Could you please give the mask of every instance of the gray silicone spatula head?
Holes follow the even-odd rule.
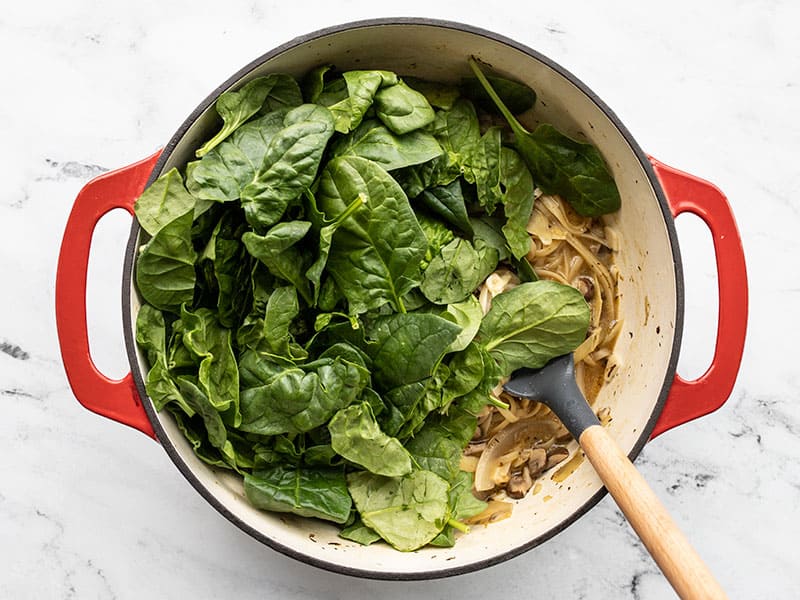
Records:
[[[575,378],[573,355],[571,353],[553,359],[540,369],[521,369],[515,372],[512,377],[504,386],[505,391],[517,397],[526,398],[544,403],[555,413],[577,441],[585,428],[600,423],[576,383]]]

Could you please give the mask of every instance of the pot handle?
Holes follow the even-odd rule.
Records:
[[[119,380],[111,380],[98,370],[90,355],[86,314],[86,289],[89,254],[94,230],[100,218],[114,208],[123,208],[133,215],[134,202],[142,192],[160,154],[161,150],[137,163],[104,174],[88,182],[79,192],[67,221],[59,255],[55,288],[56,321],[61,354],[68,380],[73,392],[80,403],[89,410],[134,428],[156,439],[153,429],[142,404],[131,373]]]
[[[654,437],[667,430],[714,411],[723,405],[732,391],[740,366],[746,334],[748,309],[748,290],[745,259],[740,236],[730,207],[724,194],[713,184],[668,166],[651,157],[651,162],[664,191],[673,216],[686,212],[694,214],[704,221],[712,233],[718,276],[719,311],[715,350],[711,364],[705,373],[696,380],[688,381],[676,375],[663,410],[650,437]]]

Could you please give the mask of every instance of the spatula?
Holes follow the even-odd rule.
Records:
[[[511,395],[543,402],[555,413],[579,444],[600,478],[667,579],[682,599],[720,599],[728,598],[708,568],[672,519],[664,506],[632,463],[602,426],[578,387],[575,379],[573,354],[568,354],[554,359],[539,370],[520,369],[503,388]]]

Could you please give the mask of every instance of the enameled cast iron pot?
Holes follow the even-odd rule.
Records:
[[[135,344],[134,325],[140,300],[131,277],[141,229],[134,220],[124,264],[122,311],[131,373],[117,382],[98,372],[89,355],[86,321],[86,272],[92,233],[99,218],[115,207],[131,210],[140,192],[163,172],[193,159],[195,149],[219,129],[213,104],[219,94],[272,71],[300,75],[319,64],[332,63],[341,70],[378,68],[437,81],[456,81],[469,74],[467,58],[474,54],[502,75],[525,83],[537,91],[536,117],[598,147],[612,171],[622,194],[622,209],[610,219],[622,237],[617,259],[620,272],[620,312],[625,325],[616,347],[623,360],[617,376],[601,391],[596,407],[609,407],[614,417],[608,430],[632,460],[651,437],[721,407],[731,392],[742,356],[747,316],[747,287],[744,257],[734,218],[722,193],[713,185],[664,165],[645,154],[610,109],[573,75],[532,49],[496,34],[456,23],[418,19],[391,19],[358,22],[322,30],[296,39],[265,54],[231,77],[196,108],[161,151],[139,162],[96,178],[80,191],[66,226],[58,267],[56,301],[58,333],[66,372],[76,397],[88,409],[138,429],[160,442],[179,470],[203,497],[236,526],[278,551],[317,566],[348,574],[385,579],[424,579],[464,573],[495,564],[537,546],[571,524],[600,500],[605,488],[586,461],[561,485],[545,477],[542,492],[519,501],[511,518],[488,526],[476,526],[451,549],[431,548],[403,554],[381,543],[366,547],[339,538],[334,527],[324,522],[257,511],[246,502],[239,477],[207,466],[197,458],[169,415],[158,415],[145,391],[146,360]],[[696,381],[686,381],[675,374],[682,331],[684,295],[681,262],[673,218],[684,211],[696,214],[709,226],[713,239],[719,280],[719,317],[715,355],[710,369]]]

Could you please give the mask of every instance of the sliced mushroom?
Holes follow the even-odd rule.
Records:
[[[547,460],[547,451],[543,448],[540,447],[532,449],[527,465],[532,476],[535,477],[539,475],[544,470]]]
[[[566,459],[569,455],[569,452],[567,448],[559,446],[555,446],[547,451],[547,460],[544,469],[547,470],[560,463]]]
[[[496,478],[499,470],[509,464],[501,465],[504,459],[508,460],[507,456],[515,450],[520,451],[525,448],[534,447],[537,442],[552,439],[557,429],[557,425],[553,422],[536,419],[524,419],[510,425],[496,434],[489,440],[476,468],[474,487],[478,492],[492,489],[499,483]]]
[[[573,285],[579,290],[587,301],[589,301],[593,299],[595,292],[595,287],[594,280],[588,276],[583,275],[576,278]]]
[[[469,456],[475,456],[481,454],[485,449],[487,445],[487,441],[483,441],[477,442],[474,441],[469,444],[464,451],[464,455]]]
[[[533,485],[533,480],[527,465],[523,467],[522,471],[512,476],[507,485],[506,486],[506,493],[510,498],[519,499],[524,497]]]

